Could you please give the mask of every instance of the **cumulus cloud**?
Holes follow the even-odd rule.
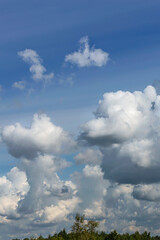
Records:
[[[103,155],[97,148],[96,150],[94,149],[88,148],[88,149],[84,151],[77,154],[74,158],[75,159],[77,164],[85,164],[98,165],[96,164],[100,165],[102,160]]]
[[[93,219],[98,218],[102,219],[106,217],[105,213],[105,209],[103,200],[99,201],[94,201],[92,202],[92,206],[89,207],[84,209],[84,214],[86,217],[87,218]]]
[[[84,175],[87,177],[92,177],[90,178],[94,177],[92,178],[98,178],[103,176],[103,174],[100,167],[98,165],[94,166],[92,166],[86,165],[84,169],[83,170]]]
[[[58,172],[64,168],[70,166],[70,163],[63,159],[52,155],[40,155],[32,159],[21,158],[19,166],[20,170],[16,167],[12,169],[7,175],[0,178],[0,199],[1,203],[0,210],[0,222],[7,224],[8,232],[4,230],[7,240],[11,235],[8,234],[10,233],[14,236],[18,236],[20,232],[24,234],[21,235],[23,238],[25,233],[36,233],[37,229],[41,226],[48,228],[58,223],[69,222],[68,216],[75,211],[76,214],[76,209],[81,200],[76,196],[77,188],[75,184],[71,181],[65,181],[60,179]],[[43,233],[50,231],[43,228]],[[13,234],[17,231],[15,235]]]
[[[160,96],[156,94],[155,88],[149,85],[143,92],[137,91],[132,93],[119,91],[114,93],[104,93],[103,100],[99,101],[99,106],[96,112],[96,118],[83,125],[83,131],[81,138],[85,139],[92,145],[96,145],[100,146],[102,152],[105,153],[105,158],[117,159],[117,163],[121,161],[124,166],[124,162],[130,165],[136,164],[139,167],[145,168],[159,166],[159,146],[157,141],[160,137],[159,133],[160,123],[159,125],[160,110],[159,106]],[[117,166],[121,167],[119,163]]]
[[[111,182],[107,189],[107,193],[105,197],[106,207],[105,209],[106,213],[107,225],[107,229],[116,230],[123,233],[125,232],[129,232],[133,233],[135,231],[143,232],[146,231],[151,232],[155,235],[159,228],[157,222],[160,218],[160,210],[159,212],[160,203],[158,199],[158,184],[148,185],[140,184],[134,187],[133,185],[129,184],[119,184]],[[150,198],[149,195],[149,188],[150,190]],[[151,196],[153,192],[153,199]]]
[[[58,173],[60,170],[69,166],[71,164],[63,159],[59,158],[52,155],[40,155],[35,158],[31,160],[29,159],[21,159],[21,167],[26,173],[28,181],[30,188],[26,196],[23,200],[19,202],[18,208],[18,212],[22,214],[27,214],[36,212],[42,210],[47,207],[51,206],[54,203],[56,206],[60,200],[66,200],[72,196],[76,195],[76,186],[71,182],[67,181],[63,181],[59,178]]]
[[[159,147],[160,137],[160,126],[159,122],[160,116],[160,96],[153,86],[149,86],[143,91],[128,92],[119,91],[104,94],[103,99],[99,101],[99,105],[95,114],[95,118],[82,126],[82,131],[80,138],[91,146],[98,146],[103,155],[101,166],[104,178],[109,182],[106,186],[106,194],[103,198],[105,201],[105,207],[103,210],[107,219],[107,228],[112,230],[116,229],[120,232],[132,232],[136,230],[141,231],[151,231],[156,233],[159,227],[156,222],[160,220],[160,213],[158,209],[160,205],[160,200],[159,185],[160,179],[159,175],[160,167],[160,163],[159,159],[160,153]],[[92,214],[87,207],[85,213]],[[85,172],[89,172],[87,166]],[[150,218],[150,222],[145,220]]]
[[[16,231],[27,232],[28,228],[33,232],[43,226],[47,229],[54,226],[60,228],[62,223],[64,227],[72,225],[73,215],[77,212],[85,214],[88,219],[98,219],[102,224],[103,229],[110,231],[115,229],[120,232],[132,232],[136,230],[141,231],[150,231],[154,234],[159,230],[160,210],[160,193],[159,189],[160,179],[160,164],[159,160],[160,152],[159,148],[160,132],[160,97],[153,86],[148,86],[144,91],[128,92],[119,91],[114,93],[105,93],[103,98],[99,103],[98,109],[95,113],[95,118],[83,125],[80,137],[86,145],[74,158],[77,164],[86,164],[81,171],[73,173],[67,181],[60,178],[59,172],[65,168],[70,167],[71,163],[66,160],[60,155],[75,149],[76,144],[69,134],[59,127],[54,125],[46,115],[34,115],[30,128],[26,128],[18,124],[7,126],[2,129],[2,140],[7,146],[10,153],[19,159],[18,168],[13,168],[7,175],[0,178],[0,199],[1,203],[0,210],[0,222],[16,227],[14,219],[22,226]],[[9,231],[13,230],[9,227]]]
[[[86,165],[83,169],[82,173],[75,172],[72,177],[72,181],[76,184],[77,188],[77,195],[80,200],[81,198],[81,202],[78,209],[80,212],[85,214],[87,218],[94,218],[98,217],[99,219],[103,219],[105,216],[105,209],[104,198],[106,195],[106,189],[109,185],[108,181],[104,180],[103,175],[103,173],[100,167],[101,166],[96,165],[94,166]]]
[[[19,159],[19,165],[20,173],[13,169],[7,176],[0,180],[4,184],[0,185],[0,196],[2,204],[1,203],[0,214],[1,214],[10,219],[17,218],[22,219],[23,224],[30,224],[30,220],[36,225],[42,225],[53,224],[67,220],[68,215],[73,212],[81,200],[76,196],[77,192],[77,186],[70,180],[67,181],[61,180],[58,174],[64,168],[70,167],[71,163],[60,157],[59,154],[63,154],[74,150],[76,145],[71,136],[60,127],[53,124],[50,119],[44,114],[39,115],[35,114],[32,122],[29,128],[22,126],[18,123],[14,125],[4,127],[1,134],[3,142],[7,145],[10,154]],[[14,185],[14,195],[13,192],[8,196],[9,189]],[[24,182],[24,175],[27,182],[27,188]],[[23,231],[25,231],[24,225],[22,225]],[[25,221],[23,219],[25,215]]]
[[[160,136],[160,126],[159,122],[160,116],[160,95],[158,95],[156,89],[152,86],[148,86],[143,92],[139,91],[136,91],[132,93],[127,91],[126,92],[120,91],[103,94],[103,99],[99,101],[99,105],[94,119],[86,123],[82,127],[82,132],[80,138],[84,140],[92,146],[98,146],[103,155],[102,162],[102,169],[104,173],[104,177],[110,181],[121,184],[128,184],[135,185],[133,192],[133,197],[138,199],[152,201],[159,201],[159,196],[158,185],[160,181],[159,173],[160,169],[160,162],[159,158],[160,154],[159,146]],[[153,191],[153,195],[148,193]]]
[[[141,185],[137,185],[134,187],[133,194],[134,197],[140,200],[153,201],[160,201],[160,184],[139,184]]]
[[[91,48],[90,49],[88,37],[86,36],[84,37],[82,37],[79,42],[80,44],[80,48],[79,50],[65,56],[65,62],[70,62],[71,64],[75,64],[80,67],[84,67],[93,66],[101,67],[105,65],[106,65],[109,60],[109,54],[101,49],[97,49],[93,47]]]
[[[18,158],[21,157],[31,158],[35,157],[39,153],[55,153],[53,154],[63,153],[67,152],[75,147],[75,143],[72,139],[71,136],[60,127],[55,125],[51,122],[50,118],[44,114],[39,115],[35,114],[30,128],[23,127],[21,124],[17,123],[14,125],[7,126],[3,128],[2,134],[2,138],[8,147],[9,151],[13,156]]]
[[[29,186],[25,172],[21,171],[16,167],[15,167],[11,169],[11,170],[7,175],[0,178],[0,203],[1,201],[0,209],[0,215],[4,217],[4,220],[7,216],[7,219],[18,218],[19,216],[16,210],[18,205],[18,203],[21,199],[22,200],[29,190]]]
[[[63,169],[71,166],[70,162],[59,156],[60,155],[74,150],[76,145],[75,142],[68,133],[64,131],[61,127],[54,125],[48,117],[44,114],[39,115],[35,114],[30,127],[23,127],[18,123],[14,125],[4,127],[1,134],[3,142],[7,145],[9,153],[13,156],[19,159],[19,171],[16,167],[10,171],[7,176],[0,178],[0,199],[2,203],[0,209],[0,214],[4,217],[3,221],[7,221],[7,219],[12,219],[10,223],[14,224],[14,219],[21,219],[22,232],[28,231],[24,228],[32,222],[36,226],[43,225],[48,226],[48,224],[52,225],[62,221],[67,221],[69,215],[75,211],[81,201],[77,194],[77,186],[70,180],[60,180],[59,173]]]
[[[134,232],[134,229],[140,230],[141,233],[146,227],[146,230],[148,230],[150,226],[146,226],[146,222],[144,221],[143,222],[144,217],[144,215],[146,212],[146,204],[142,203],[138,200],[134,198],[132,194],[133,190],[133,186],[130,184],[124,184],[110,183],[109,187],[107,189],[107,193],[105,199],[106,208],[105,209],[106,212],[107,226],[112,232],[115,228],[118,232]]]
[[[73,214],[74,211],[78,204],[79,204],[80,200],[78,198],[74,197],[74,198],[66,200],[60,200],[56,206],[54,205],[49,206],[44,209],[45,210],[40,211],[37,213],[39,218],[40,218],[42,223],[55,222],[65,221],[67,220],[67,216],[71,213]],[[38,224],[38,219],[37,222]]]
[[[21,175],[13,169],[8,175],[7,186],[9,186],[10,181],[18,190],[18,197],[16,194],[15,204],[12,204],[12,208],[8,214],[13,215],[13,209],[16,216],[23,219],[23,216],[28,216],[28,225],[31,219],[34,224],[54,224],[60,221],[67,219],[67,217],[79,203],[80,199],[76,196],[77,192],[77,186],[70,180],[67,181],[61,180],[58,174],[62,169],[69,167],[71,163],[60,157],[59,154],[63,154],[74,150],[76,145],[71,136],[60,127],[53,124],[50,119],[44,114],[39,115],[35,114],[32,122],[30,128],[23,127],[18,123],[14,125],[4,127],[2,134],[2,140],[7,145],[9,153],[20,160],[19,165],[20,170],[25,174],[29,188],[26,190],[22,180],[20,179]],[[12,201],[13,203],[13,198],[9,198],[8,203],[5,197],[4,202],[4,209],[8,209]],[[2,189],[0,187],[0,192],[4,196],[3,189],[7,189],[6,187]],[[6,211],[0,208],[0,213]],[[3,186],[6,180],[5,176]]]
[[[42,64],[42,60],[38,54],[37,53],[37,52],[31,49],[26,49],[23,51],[19,51],[18,54],[22,59],[24,61],[30,65],[30,67],[29,69],[32,75],[32,78],[36,81],[42,81],[42,80],[46,82],[49,81],[54,78],[54,74],[52,71],[50,74],[46,74],[46,69]]]
[[[87,139],[90,142],[96,145],[106,145],[116,144],[127,141],[128,139],[141,138],[142,134],[144,137],[148,135],[150,121],[152,110],[152,104],[156,101],[156,107],[158,107],[159,96],[156,95],[156,91],[152,86],[148,86],[142,93],[137,91],[133,93],[129,92],[124,92],[120,91],[113,93],[105,93],[103,96],[103,100],[99,100],[99,106],[96,113],[96,118],[87,123],[83,125],[83,137]]]

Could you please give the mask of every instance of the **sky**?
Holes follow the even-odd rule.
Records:
[[[67,0],[6,0],[0,2],[0,157],[0,239],[24,238],[26,237],[53,234],[65,228],[70,231],[76,213],[85,214],[85,218],[100,221],[99,230],[109,232],[115,229],[121,233],[138,231],[142,232],[147,231],[154,235],[160,234],[159,222],[160,218],[160,149],[159,145],[160,139],[160,42],[160,0],[111,0],[83,0],[79,1]]]

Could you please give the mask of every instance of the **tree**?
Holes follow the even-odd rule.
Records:
[[[59,238],[61,236],[64,240],[68,240],[69,238],[69,237],[65,229],[65,227],[63,230],[58,233]]]
[[[92,234],[95,233],[95,230],[99,225],[100,224],[96,221],[91,220],[89,221],[88,222],[86,226],[87,226],[87,231]]]
[[[72,231],[71,231],[74,237],[74,239],[80,240],[81,239],[85,239],[84,236],[86,232],[86,226],[84,222],[84,215],[80,216],[81,215],[77,213],[75,217],[75,221],[72,227]]]
[[[44,240],[44,238],[40,235],[37,240]]]
[[[99,223],[95,221],[92,220],[88,221],[85,220],[85,216],[83,215],[81,216],[80,214],[76,214],[75,219],[75,221],[72,227],[72,231],[73,239],[78,240],[89,240],[96,239],[95,236],[95,229],[98,227]]]
[[[117,240],[118,238],[118,232],[117,234],[116,230],[115,230],[109,234],[108,235],[105,239],[106,240]]]

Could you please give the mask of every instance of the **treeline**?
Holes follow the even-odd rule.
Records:
[[[22,240],[160,240],[160,236],[150,236],[150,233],[145,232],[141,234],[138,231],[133,234],[126,233],[124,234],[118,234],[115,229],[113,232],[112,232],[108,234],[104,232],[100,232],[96,231],[97,226],[98,228],[99,223],[96,221],[87,221],[84,219],[84,215],[80,216],[78,213],[75,218],[75,221],[71,229],[71,233],[67,233],[65,229],[64,229],[58,233],[56,233],[52,236],[50,235],[46,238],[40,236],[37,238],[32,238],[34,237],[29,238],[25,238]],[[16,238],[11,240],[21,240]]]
[[[29,238],[25,238],[22,240],[160,240],[160,236],[150,236],[150,233],[145,232],[141,234],[138,232],[133,233],[135,234],[129,234],[127,233],[123,234],[119,234],[115,231],[111,232],[112,233],[107,234],[104,232],[97,233],[99,232],[97,232],[93,234],[89,237],[85,236],[80,236],[78,237],[71,233],[66,233],[65,229],[56,234],[52,235],[54,236],[49,235],[47,238],[42,238],[44,237],[40,236],[37,238],[32,238],[34,237]],[[21,240],[16,238],[12,240]]]

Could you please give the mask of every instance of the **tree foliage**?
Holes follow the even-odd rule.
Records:
[[[105,233],[104,231],[100,232],[96,231],[99,225],[99,222],[92,220],[85,220],[85,216],[84,215],[76,214],[74,223],[71,228],[71,232],[67,233],[65,229],[64,229],[58,233],[56,233],[52,236],[50,235],[49,234],[47,238],[42,237],[41,235],[37,238],[26,238],[22,240],[160,240],[160,236],[151,236],[150,233],[149,233],[145,231],[145,232],[141,234],[137,231],[135,233],[131,234],[127,233],[123,234],[118,234],[115,230],[110,233]],[[11,240],[21,240],[16,238]]]

